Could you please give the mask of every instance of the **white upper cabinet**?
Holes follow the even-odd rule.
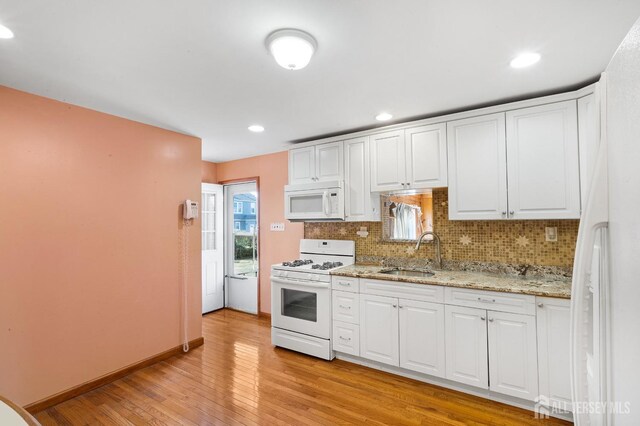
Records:
[[[489,389],[493,391],[533,401],[538,395],[538,372],[536,342],[536,316],[491,311],[487,311],[490,384]]]
[[[345,141],[344,146],[345,168],[345,218],[348,221],[375,221],[380,220],[380,202],[379,195],[371,192],[370,186],[369,137],[363,137]]]
[[[600,143],[600,107],[598,99],[598,92],[578,99],[578,131],[580,162],[581,205],[584,210],[590,186],[598,150]]]
[[[537,297],[537,329],[538,351],[539,381],[539,391],[541,395],[545,395],[552,406],[571,408],[570,357],[570,300],[562,299]]]
[[[365,294],[360,294],[360,356],[372,360],[391,365],[398,366],[399,362],[398,319],[398,314],[397,309],[398,299],[387,297]]]
[[[370,136],[370,147],[371,153],[370,157],[371,167],[371,190],[380,192],[385,191],[393,191],[405,189],[407,181],[406,172],[406,164],[405,139],[404,130],[400,130],[377,134]]]
[[[487,338],[486,311],[482,309],[445,305],[446,344],[446,378],[451,380],[486,389],[488,388],[488,361]]]
[[[508,195],[509,219],[574,219],[580,217],[580,184],[576,101],[572,100],[506,112]]]
[[[340,141],[311,146],[296,148],[289,150],[289,184],[300,184],[327,181],[337,181],[343,179],[343,143]]]
[[[507,212],[506,150],[505,137],[505,113],[498,113],[454,121],[447,123],[449,183],[449,219],[454,220],[486,220],[506,218]]]
[[[445,313],[443,304],[418,301],[413,300],[399,299],[399,319],[400,367],[422,373],[445,378]]]
[[[412,189],[447,187],[447,156],[446,123],[441,123],[435,125],[416,127],[405,130],[405,143],[407,188]]]
[[[291,184],[310,183],[315,182],[315,178],[316,174],[315,169],[316,164],[315,155],[315,149],[314,145],[309,147],[298,148],[289,150],[289,183]]]

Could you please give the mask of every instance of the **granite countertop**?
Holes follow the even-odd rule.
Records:
[[[493,291],[525,294],[569,299],[571,295],[571,280],[567,278],[552,277],[547,278],[500,274],[483,272],[432,270],[435,274],[430,277],[415,277],[390,275],[380,273],[385,270],[394,269],[387,266],[359,264],[342,267],[332,271],[331,275],[373,279],[420,284],[425,284]]]

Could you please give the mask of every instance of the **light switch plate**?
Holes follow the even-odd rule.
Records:
[[[545,238],[547,242],[557,242],[558,235],[557,231],[557,227],[545,227]]]
[[[270,226],[270,230],[272,231],[279,232],[283,232],[285,229],[285,224],[283,223],[271,223]]]

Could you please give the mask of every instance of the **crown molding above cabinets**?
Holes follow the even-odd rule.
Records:
[[[597,83],[576,91],[382,127],[300,144],[289,150],[289,185],[335,181],[344,181],[345,221],[380,221],[379,193],[449,187],[449,220],[491,220],[576,219],[581,215],[581,195],[586,193],[591,171],[590,165],[599,145],[599,105]]]

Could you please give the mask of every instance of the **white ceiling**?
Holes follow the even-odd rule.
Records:
[[[455,0],[224,0],[0,0],[0,22],[14,30],[14,40],[0,40],[0,84],[203,138],[203,159],[222,161],[287,149],[292,141],[376,125],[374,116],[381,111],[391,112],[397,121],[531,94],[552,91],[592,80],[601,72],[640,12],[639,0]],[[280,68],[265,50],[264,39],[274,28],[296,27],[314,34],[320,47],[308,67],[298,72]],[[522,50],[540,51],[543,60],[531,69],[513,70],[508,65],[511,58]],[[267,129],[261,135],[248,132],[247,125],[259,123]]]

